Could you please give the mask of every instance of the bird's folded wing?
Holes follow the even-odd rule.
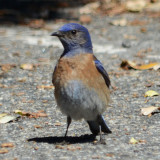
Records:
[[[101,62],[94,56],[94,60],[97,70],[100,72],[104,79],[106,84],[108,87],[109,89],[110,84],[110,80],[108,74],[105,70]]]

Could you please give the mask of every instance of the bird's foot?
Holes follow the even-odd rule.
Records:
[[[101,144],[106,145],[106,140],[104,135],[100,135],[100,139],[99,140],[95,139],[93,143],[93,144],[97,145]]]
[[[106,141],[105,136],[101,135],[100,138],[99,143],[105,145],[106,145]]]

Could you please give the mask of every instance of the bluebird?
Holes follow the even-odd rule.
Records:
[[[95,135],[100,134],[100,141],[101,139],[101,132],[107,133],[111,133],[111,132],[102,116],[102,114],[106,109],[108,105],[110,98],[109,85],[110,87],[110,79],[101,62],[95,57],[93,53],[93,49],[90,35],[87,29],[83,26],[79,24],[75,23],[69,23],[62,26],[58,31],[51,34],[51,36],[55,36],[59,38],[64,48],[64,50],[58,61],[54,70],[53,75],[52,81],[55,88],[54,94],[56,99],[57,105],[60,108],[61,112],[67,116],[67,128],[65,134],[65,138],[67,135],[68,129],[71,123],[72,119],[76,120],[85,119],[87,122],[91,131]]]

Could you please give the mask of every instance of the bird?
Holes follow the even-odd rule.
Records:
[[[61,112],[67,116],[67,126],[65,134],[65,138],[67,136],[68,130],[72,120],[79,120],[83,119],[88,123],[91,133],[96,136],[100,134],[100,142],[102,139],[102,131],[106,134],[112,133],[105,121],[102,115],[103,113],[109,105],[110,99],[110,92],[109,88],[111,83],[108,74],[104,68],[102,64],[96,57],[93,53],[93,48],[91,38],[89,32],[87,28],[77,23],[67,23],[58,29],[58,31],[51,33],[51,36],[55,36],[58,37],[63,46],[64,50],[56,64],[53,74],[52,78],[52,82],[55,88],[54,93],[58,108],[60,108]]]

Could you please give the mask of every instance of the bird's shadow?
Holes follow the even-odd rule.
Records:
[[[37,137],[29,139],[28,140],[29,142],[32,141],[39,143],[43,143],[58,144],[71,144],[80,143],[84,143],[93,142],[96,138],[96,136],[92,134],[89,135],[87,134],[80,136],[73,136],[75,137],[70,136],[64,137],[65,136],[61,137],[63,136],[59,137],[56,136],[52,137]]]

